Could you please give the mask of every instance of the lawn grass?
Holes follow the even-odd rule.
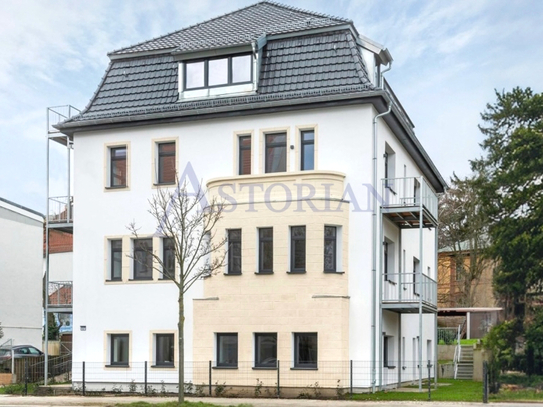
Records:
[[[167,402],[155,404],[151,404],[146,402],[136,402],[127,404],[125,403],[119,403],[112,406],[121,407],[178,407],[176,400],[171,402]],[[182,405],[182,407],[220,407],[215,404],[200,402],[193,402],[185,401]],[[252,404],[239,404],[235,405],[228,406],[231,407],[252,407]]]
[[[438,390],[434,389],[432,383],[431,396],[431,400],[436,401],[456,401],[477,402],[482,401],[482,383],[478,382],[447,379],[440,379],[438,382]],[[428,389],[426,384],[422,393],[416,392],[394,391],[395,390],[378,392],[371,394],[357,394],[353,395],[353,400],[370,401],[423,401],[428,400]]]

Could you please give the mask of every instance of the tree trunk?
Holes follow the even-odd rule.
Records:
[[[184,402],[184,319],[185,321],[184,312],[184,294],[182,289],[180,287],[179,293],[179,297],[178,301],[179,307],[178,332],[178,346],[179,364],[178,403],[180,407]]]

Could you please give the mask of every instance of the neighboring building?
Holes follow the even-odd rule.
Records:
[[[82,361],[87,365],[86,388],[101,388],[129,378],[141,383],[143,362],[149,361],[149,381],[175,383],[177,352],[177,288],[147,266],[134,262],[128,255],[142,256],[138,251],[140,243],[168,257],[168,246],[154,235],[157,226],[148,212],[148,200],[158,188],[175,188],[174,170],[192,183],[203,180],[211,196],[224,195],[230,204],[217,228],[218,235],[228,237],[229,261],[222,273],[197,282],[186,295],[185,349],[187,380],[197,384],[208,380],[208,360],[213,364],[213,382],[253,386],[259,378],[272,387],[277,380],[276,361],[280,361],[281,386],[305,387],[318,381],[322,387],[348,386],[349,360],[353,360],[355,389],[389,385],[427,377],[426,360],[435,360],[437,296],[436,271],[437,196],[446,184],[415,136],[412,123],[381,74],[393,61],[387,49],[358,34],[352,22],[269,2],[262,2],[213,19],[109,54],[111,62],[90,103],[82,113],[55,126],[74,143],[74,203],[76,210],[74,233],[74,383],[82,381]],[[135,219],[142,241],[136,242],[125,227]]]
[[[0,198],[0,321],[3,329],[4,337],[0,340],[0,344],[10,341],[12,345],[29,344],[41,349],[43,318],[42,300],[43,296],[43,258],[42,254],[44,221],[44,215],[2,198]]]
[[[72,316],[71,309],[73,302],[72,294],[73,268],[73,234],[52,228],[49,232],[49,303],[50,311],[56,313],[55,317],[60,326],[60,334],[72,333]]]
[[[490,259],[479,260],[481,267],[481,275],[471,283],[466,282],[466,276],[469,272],[471,259],[468,249],[459,253],[447,248],[439,250],[438,257],[438,308],[475,307],[497,307],[497,302],[493,292],[493,282],[494,261]]]
[[[495,263],[492,259],[482,258],[477,260],[478,264],[473,266],[480,271],[480,275],[470,283],[468,277],[469,273],[475,273],[475,270],[471,270],[471,260],[470,252],[467,242],[462,242],[458,251],[447,248],[440,249],[438,255],[438,322],[440,327],[456,329],[461,326],[461,336],[469,339],[484,337],[492,326],[496,325],[503,318],[503,309],[499,307],[493,291],[493,274]]]

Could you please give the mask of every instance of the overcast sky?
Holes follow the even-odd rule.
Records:
[[[352,19],[360,33],[386,46],[394,58],[393,68],[386,77],[414,123],[417,136],[445,178],[449,179],[453,171],[462,176],[470,174],[468,160],[481,154],[478,144],[482,139],[477,127],[486,103],[494,101],[494,89],[509,90],[516,86],[531,87],[537,92],[543,91],[543,1],[534,0],[283,0],[285,4],[309,10]],[[0,196],[44,213],[46,198],[46,107],[70,104],[78,108],[84,108],[95,90],[108,64],[107,52],[164,34],[254,3],[250,0],[213,1],[209,0],[95,0],[89,1],[59,0],[1,0],[0,20]],[[53,153],[51,194],[64,195],[65,156],[55,149]]]

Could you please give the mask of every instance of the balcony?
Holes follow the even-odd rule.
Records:
[[[423,313],[433,313],[437,312],[437,282],[424,274],[402,273],[388,273],[385,277],[382,283],[382,307],[392,311],[404,313],[418,313],[421,304]]]
[[[49,228],[60,229],[71,234],[73,226],[73,197],[69,196],[62,196],[60,197],[53,197],[49,198],[49,203],[48,222]]]
[[[388,178],[382,180],[382,213],[401,228],[412,228],[420,226],[420,220],[422,214],[422,227],[436,227],[438,216],[438,197],[431,187],[423,177],[406,177],[404,178]]]
[[[48,291],[48,306],[50,311],[57,312],[72,312],[72,299],[73,281],[53,281],[49,282]]]

